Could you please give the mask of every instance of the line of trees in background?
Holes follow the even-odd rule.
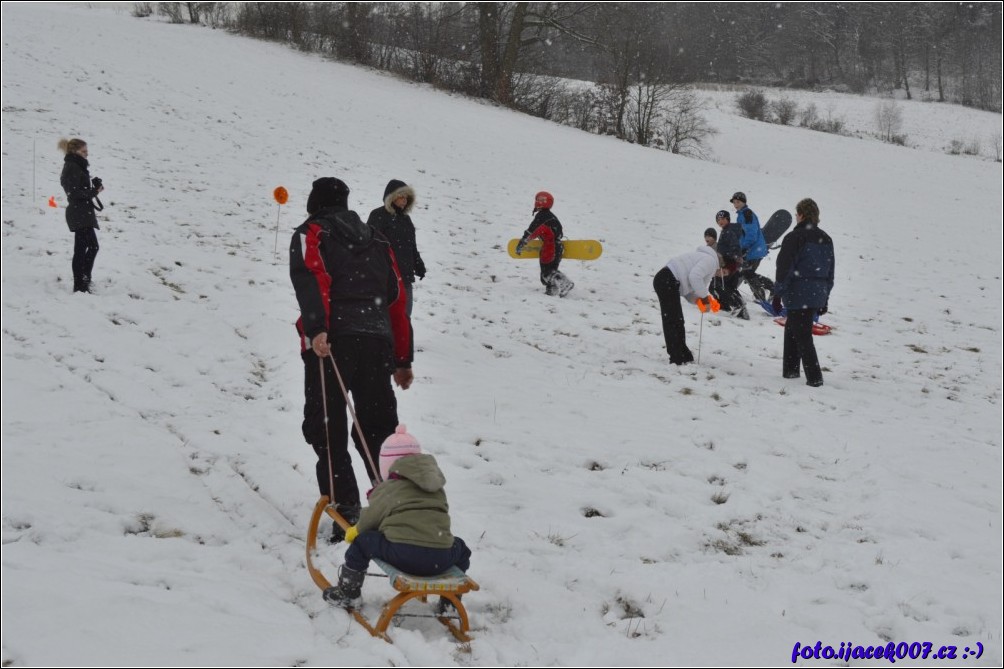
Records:
[[[476,3],[296,2],[271,3],[157,2],[158,10],[175,21],[200,22],[397,73],[412,80],[490,100],[509,107],[588,130],[696,156],[703,152],[701,138],[711,131],[701,120],[700,107],[690,83],[709,83],[834,89],[849,92],[896,92],[909,99],[918,96],[1000,112],[1002,99],[1001,2],[903,3],[642,3],[480,2]],[[134,13],[152,12],[151,3],[136,3]],[[568,80],[594,82],[596,86],[574,84]]]

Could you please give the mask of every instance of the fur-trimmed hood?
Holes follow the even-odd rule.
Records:
[[[406,215],[410,213],[415,203],[415,191],[403,181],[392,179],[388,184],[385,190],[384,197],[384,207],[389,213],[393,214],[397,213],[394,208],[393,201],[402,195],[407,197],[408,201],[401,213]]]

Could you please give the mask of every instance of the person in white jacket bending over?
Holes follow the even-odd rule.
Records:
[[[680,298],[684,298],[702,311],[710,310],[717,311],[718,303],[708,292],[710,281],[721,265],[717,251],[709,246],[700,246],[696,251],[683,254],[670,260],[654,277],[653,285],[659,300],[666,346],[672,364],[683,365],[694,361],[694,356],[686,344],[685,323]]]

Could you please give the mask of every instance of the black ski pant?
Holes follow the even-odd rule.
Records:
[[[99,247],[95,228],[89,227],[75,231],[74,254],[72,260],[72,267],[75,291],[87,291],[91,280],[91,275],[94,263]]]
[[[739,272],[734,272],[722,277],[714,277],[709,288],[709,293],[713,294],[719,302],[722,308],[729,310],[737,309],[745,306],[745,301],[738,290],[742,277]]]
[[[773,281],[756,273],[756,269],[760,266],[761,260],[744,262],[741,272],[741,277],[747,282],[751,289],[756,300],[763,301],[767,301],[767,291],[773,293],[774,287]]]
[[[694,361],[694,356],[686,344],[685,323],[681,304],[680,287],[679,282],[668,267],[664,267],[654,276],[653,285],[659,301],[666,347],[669,354],[671,363],[680,365]]]
[[[441,574],[454,565],[466,573],[470,566],[471,550],[461,538],[455,537],[452,546],[448,548],[433,548],[389,541],[381,532],[373,530],[361,533],[345,552],[345,565],[354,571],[365,572],[371,560],[377,558],[409,574],[420,576],[432,576]]]
[[[305,365],[305,402],[302,428],[304,436],[317,455],[316,476],[320,493],[343,507],[360,506],[360,494],[348,449],[348,439],[350,430],[356,450],[363,459],[371,483],[377,481],[379,472],[372,469],[357,431],[353,425],[330,358],[323,359],[323,394],[320,358],[310,349],[301,354]],[[329,341],[340,373],[353,402],[373,463],[377,463],[382,442],[395,431],[398,421],[396,399],[391,383],[394,362],[391,343],[380,338],[360,336],[336,336]],[[325,430],[325,414],[324,394],[327,399],[328,424]],[[330,494],[333,479],[334,495]]]
[[[801,364],[808,384],[818,384],[822,382],[822,374],[813,339],[812,328],[817,309],[802,309],[794,310],[788,309],[784,332],[783,359],[783,377],[788,378],[798,378]]]
[[[552,261],[548,263],[540,262],[540,281],[545,287],[545,291],[547,295],[554,295],[558,293],[559,287],[559,278],[562,276],[558,269],[563,255],[563,247],[560,243],[556,243],[555,255]]]

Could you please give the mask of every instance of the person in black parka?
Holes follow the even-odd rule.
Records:
[[[783,354],[783,377],[798,378],[800,365],[804,368],[807,384],[814,387],[823,386],[823,378],[813,340],[812,327],[816,314],[825,314],[828,309],[828,299],[834,283],[835,256],[832,239],[819,228],[819,208],[812,199],[805,198],[796,205],[796,227],[784,237],[776,263],[774,308],[777,313],[782,305],[788,310],[785,324]]]
[[[72,269],[74,280],[74,292],[90,292],[92,269],[99,247],[96,232],[99,228],[94,200],[104,189],[98,178],[92,181],[88,169],[88,144],[81,138],[61,139],[58,144],[59,149],[65,154],[60,183],[67,196],[66,221],[70,230],[75,236],[74,253],[72,261]]]
[[[304,437],[317,454],[316,475],[320,495],[329,497],[345,519],[354,524],[358,520],[361,499],[348,448],[349,433],[365,463],[370,482],[380,480],[375,464],[381,444],[398,426],[397,404],[391,380],[405,391],[413,382],[413,349],[410,322],[405,311],[403,284],[389,242],[347,208],[348,186],[338,178],[326,177],[315,180],[307,203],[308,219],[297,228],[290,243],[290,275],[300,312],[297,327],[305,373]],[[343,382],[354,404],[366,445],[346,417],[347,403],[340,386]],[[340,541],[345,534],[336,523],[331,540]],[[331,359],[339,366],[337,375]]]
[[[402,181],[394,179],[387,184],[384,194],[384,204],[370,212],[367,224],[383,235],[390,243],[405,285],[407,315],[411,317],[413,302],[413,286],[416,276],[420,281],[426,274],[426,268],[417,247],[415,227],[409,215],[415,203],[415,194],[414,189]]]

